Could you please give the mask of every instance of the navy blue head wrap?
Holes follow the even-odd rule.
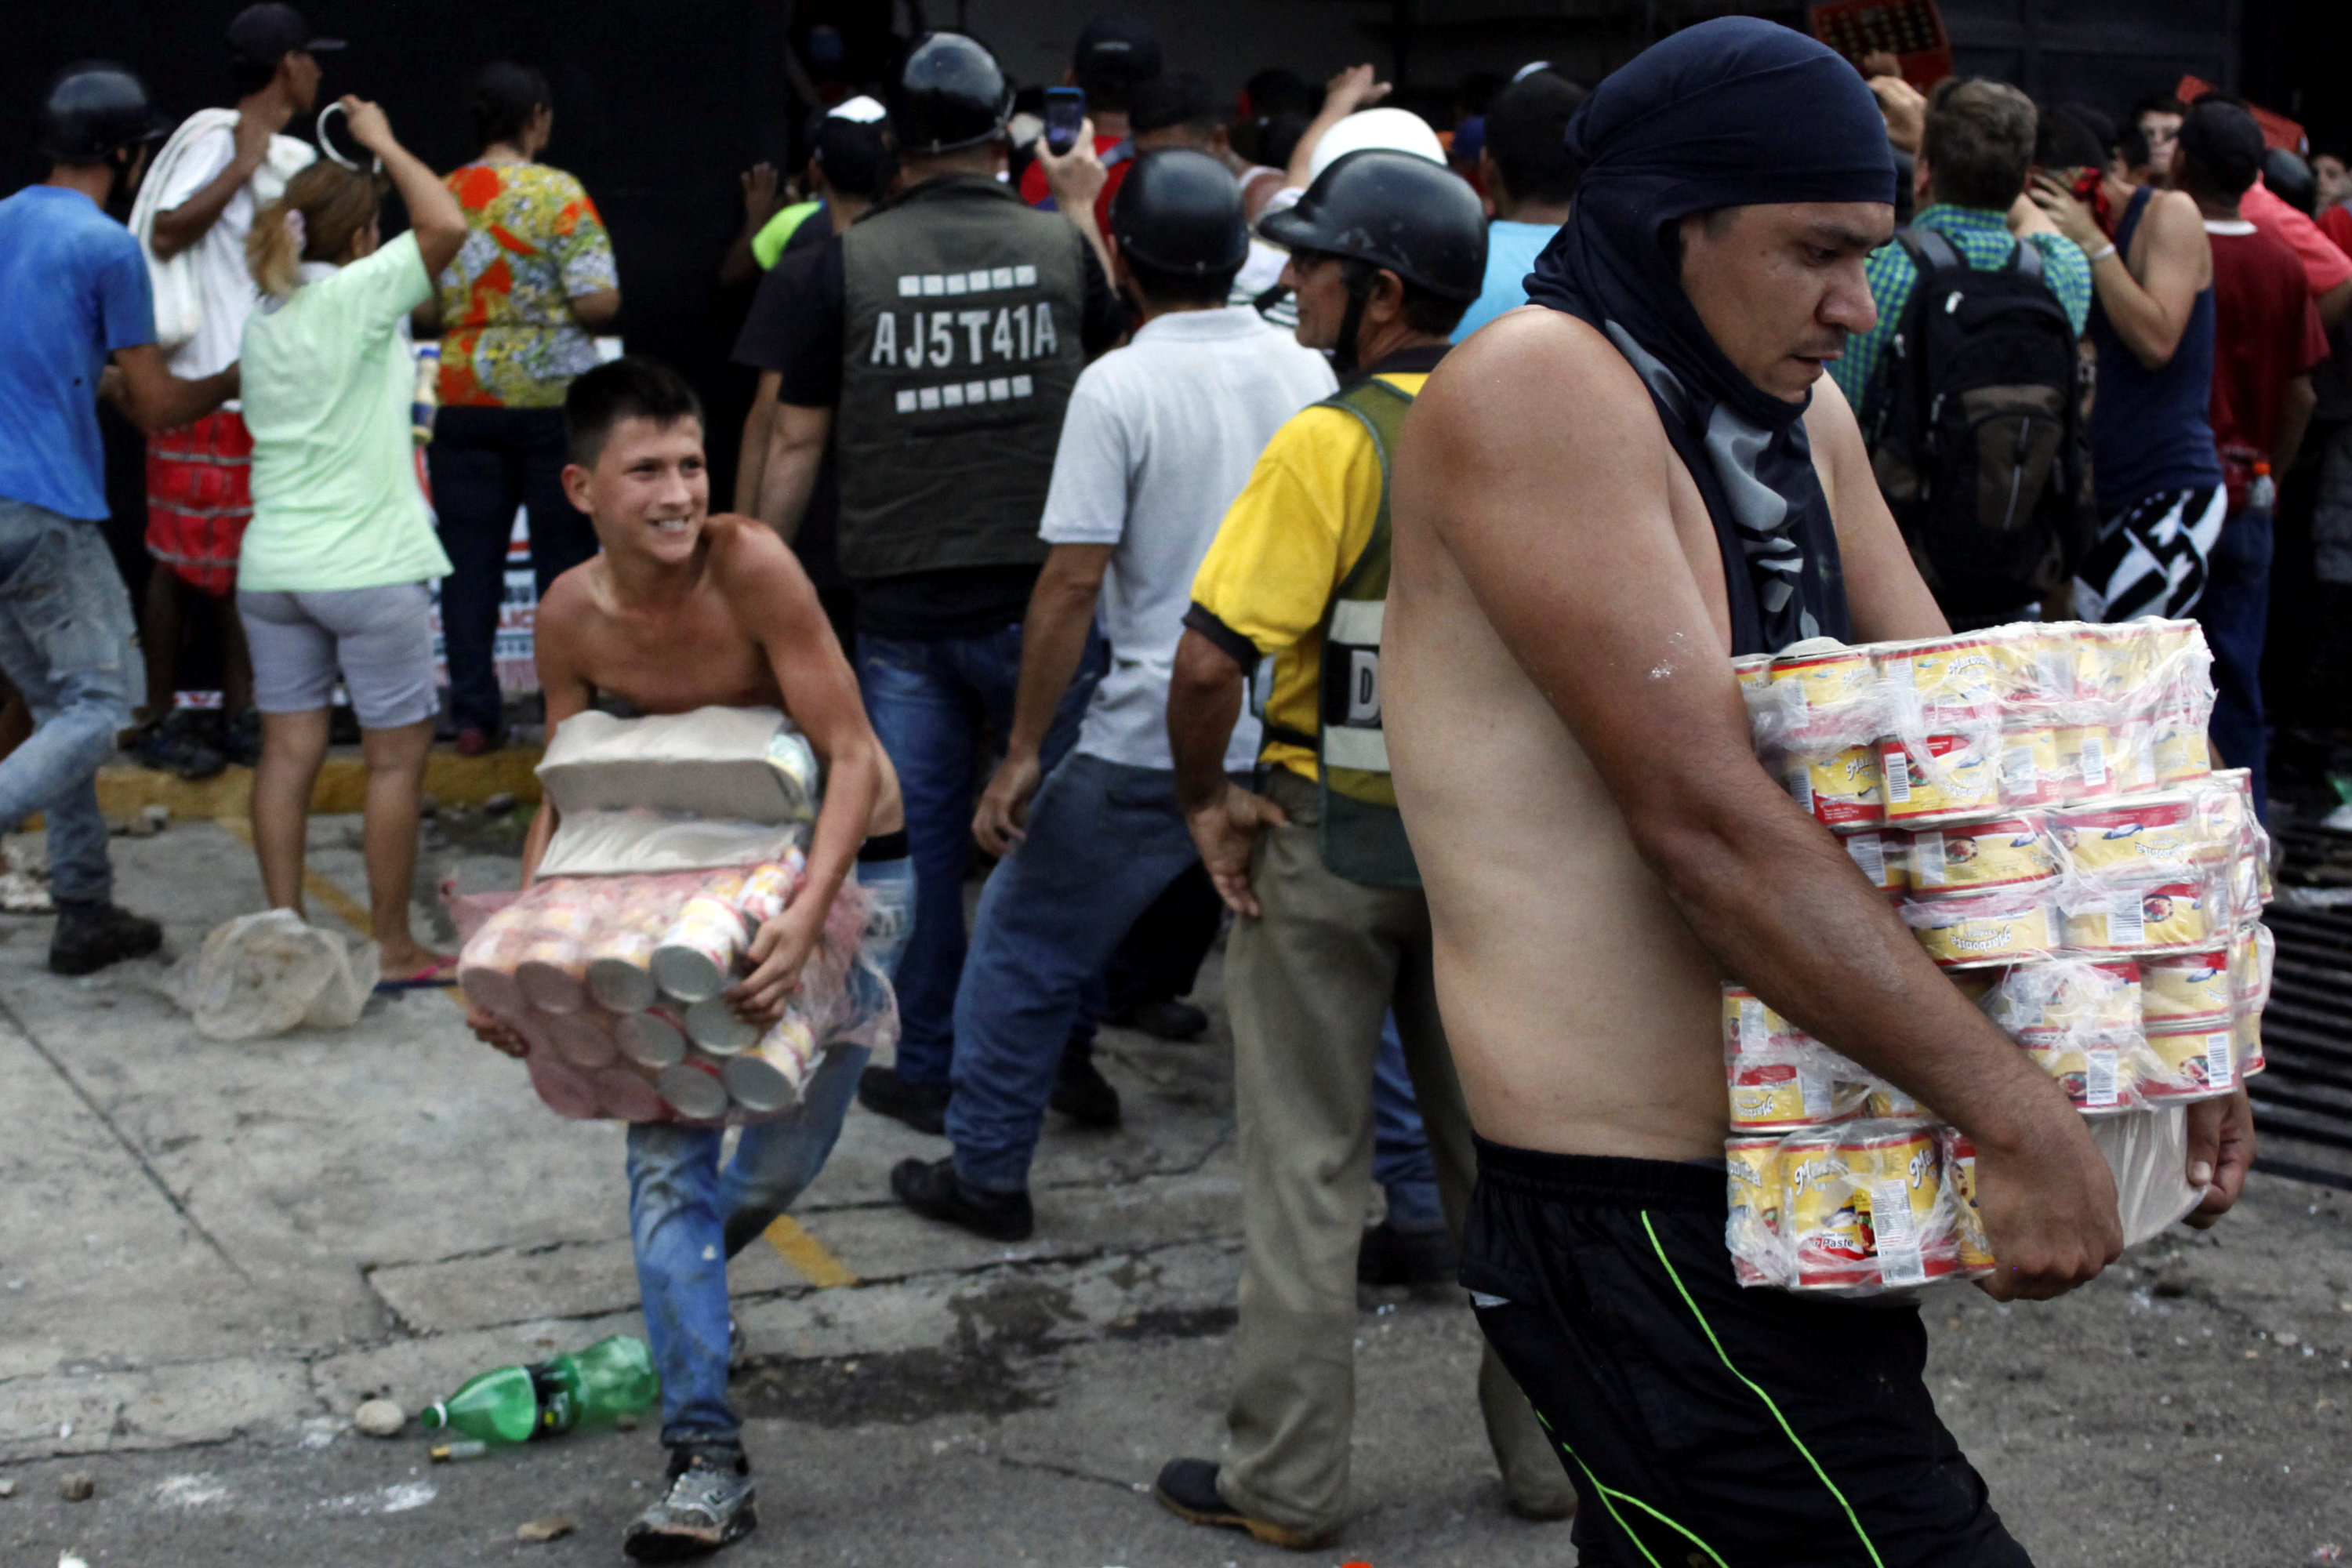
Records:
[[[1569,151],[1583,165],[1571,216],[1526,280],[1530,300],[1574,314],[1607,334],[1645,380],[1668,435],[1703,495],[1725,555],[1735,654],[1770,651],[1820,634],[1847,637],[1851,629],[1834,533],[1801,418],[1805,409],[1759,389],[1718,349],[1681,287],[1678,223],[1685,216],[1727,206],[1802,202],[1893,202],[1896,179],[1881,112],[1855,68],[1820,43],[1774,23],[1728,16],[1675,33],[1603,80],[1567,131]]]

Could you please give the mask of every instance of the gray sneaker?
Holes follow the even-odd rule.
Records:
[[[757,1525],[755,1487],[742,1460],[729,1464],[705,1452],[674,1449],[668,1491],[625,1529],[622,1544],[625,1554],[638,1562],[676,1562],[709,1554],[747,1536]]]

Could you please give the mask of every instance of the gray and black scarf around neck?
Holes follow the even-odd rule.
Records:
[[[1880,111],[1854,68],[1821,44],[1776,24],[1729,16],[1687,28],[1655,45],[1604,80],[1568,128],[1568,147],[1582,167],[1572,214],[1526,279],[1530,300],[1576,315],[1608,335],[1646,383],[1668,437],[1699,489],[1725,555],[1734,655],[1772,651],[1817,635],[1850,639],[1851,625],[1835,535],[1801,421],[1805,408],[1759,390],[1717,348],[1680,285],[1679,220],[1724,206],[1802,202],[1893,202],[1895,175]]]

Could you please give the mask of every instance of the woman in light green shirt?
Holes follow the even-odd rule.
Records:
[[[349,96],[341,100],[352,137],[378,158],[411,214],[412,231],[380,244],[381,180],[323,159],[301,173],[257,217],[247,245],[252,271],[266,298],[245,328],[241,397],[252,441],[253,517],[239,562],[238,609],[253,650],[264,744],[252,791],[252,827],[265,889],[271,905],[301,911],[308,804],[329,744],[330,698],[340,675],[362,727],[368,775],[363,835],[374,938],[381,947],[385,988],[451,983],[455,962],[421,945],[409,924],[419,802],[436,707],[429,622],[429,582],[449,572],[417,484],[410,428],[415,371],[405,321],[466,237],[462,212],[435,174],[396,142],[380,109]]]

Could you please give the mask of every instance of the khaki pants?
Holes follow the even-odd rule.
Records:
[[[1238,1369],[1218,1488],[1228,1503],[1254,1517],[1312,1533],[1338,1526],[1346,1514],[1354,1394],[1352,1352],[1359,1324],[1355,1266],[1371,1183],[1373,1079],[1383,1012],[1393,1006],[1433,1153],[1446,1218],[1458,1238],[1475,1168],[1468,1121],[1434,1000],[1429,920],[1422,893],[1351,884],[1325,869],[1317,848],[1318,790],[1296,773],[1275,769],[1265,792],[1287,811],[1292,825],[1265,830],[1252,866],[1262,917],[1237,921],[1229,946],[1224,984],[1235,1044],[1235,1087],[1244,1197],[1244,1255],[1235,1342]],[[1564,1512],[1573,1493],[1528,1403],[1488,1349],[1477,1384],[1488,1435],[1512,1501],[1539,1513]]]

